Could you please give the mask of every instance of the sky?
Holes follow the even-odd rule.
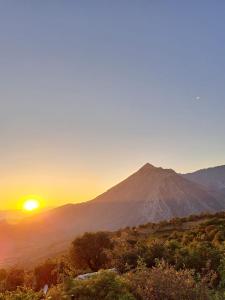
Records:
[[[34,194],[44,200],[46,206],[57,206],[66,203],[85,201],[93,198],[135,171],[147,162],[157,166],[174,169],[179,172],[187,172],[207,167],[225,164],[225,7],[225,1],[192,0],[188,1],[132,0],[117,1],[83,0],[72,1],[44,0],[1,0],[0,6],[0,210],[16,208],[21,200]]]

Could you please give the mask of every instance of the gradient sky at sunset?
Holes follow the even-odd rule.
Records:
[[[178,171],[184,172],[225,163],[225,1],[148,1],[115,1],[81,0],[74,1],[40,0],[36,1],[20,0],[2,0],[0,5],[0,145],[1,177],[0,181],[1,201],[0,209],[15,208],[20,198],[32,194],[45,198],[46,206],[54,206],[69,202],[76,202],[90,199],[119,181],[147,162],[160,166],[173,168]]]

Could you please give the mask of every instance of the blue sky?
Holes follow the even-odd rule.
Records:
[[[52,0],[27,1],[6,0],[0,2],[0,128],[1,180],[0,187],[2,191],[1,200],[7,200],[9,206],[19,198],[27,194],[36,194],[49,199],[49,204],[87,200],[128,175],[146,162],[184,172],[215,165],[225,164],[225,54],[225,1],[86,1]]]

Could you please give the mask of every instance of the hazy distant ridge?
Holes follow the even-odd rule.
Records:
[[[208,190],[213,191],[221,192],[225,194],[225,165],[217,167],[199,170],[195,172],[182,175],[186,178],[192,181],[202,185],[206,187]]]

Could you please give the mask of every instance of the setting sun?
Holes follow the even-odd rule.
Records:
[[[29,211],[33,211],[39,208],[40,204],[38,200],[32,199],[28,199],[30,200],[26,200],[23,205],[24,210]]]

